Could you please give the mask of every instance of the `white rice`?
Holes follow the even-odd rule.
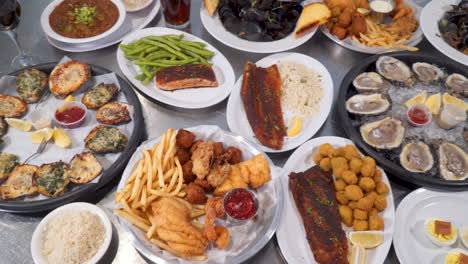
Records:
[[[294,114],[303,118],[312,117],[318,113],[320,109],[320,101],[323,95],[323,92],[321,76],[309,68],[302,64],[294,62],[281,62],[277,64],[282,81],[282,97],[281,101],[283,110],[291,111]]]

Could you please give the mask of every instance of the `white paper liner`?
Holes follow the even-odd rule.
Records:
[[[258,188],[256,192],[259,203],[259,217],[257,221],[250,221],[246,224],[239,226],[231,226],[225,221],[216,218],[217,223],[228,227],[230,234],[230,243],[226,249],[219,249],[212,246],[204,253],[208,255],[207,260],[202,263],[213,264],[225,263],[227,257],[239,255],[246,249],[252,246],[251,243],[257,236],[263,236],[262,229],[264,224],[274,216],[274,208],[277,203],[277,194],[275,188],[275,184],[279,184],[281,169],[270,163],[270,167],[272,180],[260,188]],[[197,139],[209,140],[215,142],[223,142],[224,147],[233,146],[239,148],[242,152],[243,161],[252,158],[257,154],[252,152],[251,147],[243,143],[236,141],[217,126],[198,126],[191,128],[185,128],[195,134]],[[144,232],[127,221],[123,217],[118,216],[123,224],[130,228],[138,240],[156,256],[165,260],[170,263],[187,264],[193,262],[176,257],[168,252],[160,249],[147,240]],[[142,143],[130,160],[123,174],[120,182],[117,188],[117,193],[125,186],[125,182],[135,168],[138,161],[143,157],[142,153],[142,149],[151,149],[155,143],[159,143],[160,137],[148,140]],[[121,206],[112,202],[104,206],[110,209],[121,208]],[[199,223],[203,223],[203,219],[200,219]]]
[[[104,125],[96,121],[96,117],[97,109],[87,109],[87,114],[85,122],[81,127],[73,129],[64,129],[72,140],[72,146],[68,148],[63,148],[56,146],[52,139],[47,145],[44,152],[27,163],[38,166],[47,163],[61,161],[69,163],[75,154],[79,154],[85,151],[90,151],[85,148],[84,139],[95,126]],[[2,152],[14,154],[19,157],[21,163],[36,151],[39,145],[32,143],[30,136],[34,131],[28,132],[21,131],[12,127],[8,127],[8,133],[3,137]],[[31,121],[29,117],[33,111],[39,111],[52,119],[56,109],[64,102],[64,99],[58,99],[49,93],[47,100],[32,104],[28,104],[28,112],[19,119]],[[77,91],[73,93],[76,102],[80,102],[84,92],[89,88],[94,87],[100,83],[115,83],[120,90],[121,88],[119,82],[115,73],[94,76]],[[0,94],[6,94],[19,97],[16,88],[16,77],[5,75],[0,80]],[[121,153],[99,154],[95,153],[96,158],[100,161],[105,171],[120,157]],[[129,139],[131,137],[134,127],[134,121],[117,126]],[[22,198],[25,200],[38,200],[47,199],[48,197],[40,194],[39,195]],[[118,96],[114,101],[129,103],[121,91]],[[58,64],[72,60],[65,56]],[[101,176],[97,176],[91,183],[97,183]],[[133,108],[131,107],[131,116],[133,120],[134,115]],[[70,192],[74,188],[70,188],[65,192]],[[80,186],[70,183],[76,187]],[[44,94],[43,99],[48,95]],[[52,120],[52,127],[54,125]]]
[[[342,42],[339,44],[345,44],[348,46],[356,48],[363,51],[363,52],[375,54],[386,52],[402,50],[398,48],[393,48],[389,49],[384,47],[373,47],[367,46],[359,42],[352,39],[352,38],[348,37],[342,40],[340,40],[335,36],[327,29],[325,25],[322,25],[321,28],[322,32],[330,38],[332,38],[337,41]],[[403,42],[403,45],[414,46],[421,41],[423,36],[423,32],[421,26],[419,25],[416,31],[413,33],[412,38]],[[415,18],[419,23],[422,10],[420,6],[416,5],[413,1],[409,0],[405,0],[405,3],[413,9]],[[316,2],[322,2],[322,0],[308,0],[307,3]]]

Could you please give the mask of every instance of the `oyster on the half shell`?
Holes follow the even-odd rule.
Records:
[[[412,65],[412,68],[416,75],[419,80],[424,83],[428,83],[437,81],[441,79],[444,75],[443,71],[438,67],[434,65],[428,63],[422,62],[417,62]]]
[[[377,115],[381,114],[385,112],[389,109],[390,105],[389,101],[386,97],[381,94],[358,94],[353,96],[347,100],[345,105],[348,112],[355,114],[364,115]]]
[[[402,124],[400,120],[390,117],[386,117],[386,118],[376,121],[364,124],[360,128],[360,132],[363,139],[366,143],[378,149],[393,149],[399,147],[403,141],[405,129]]]
[[[404,146],[400,155],[400,162],[403,167],[407,170],[413,172],[419,173],[426,172],[432,168],[434,164],[434,160],[432,154],[428,145],[422,142],[416,142],[410,143]]]
[[[460,97],[468,98],[468,79],[464,76],[460,74],[455,73],[448,76],[446,80],[446,85],[449,90],[454,94]]]
[[[460,147],[454,144],[444,141],[439,143],[438,149],[439,163],[440,173],[443,178],[447,180],[464,180],[468,178],[468,154],[463,151]]]
[[[353,80],[353,84],[357,91],[361,93],[373,93],[382,92],[387,89],[387,84],[382,76],[375,72],[365,72],[360,74]]]
[[[415,83],[415,79],[411,70],[410,67],[401,61],[393,57],[387,56],[380,56],[376,63],[377,72],[387,79],[391,81],[396,82],[407,86],[411,86]]]

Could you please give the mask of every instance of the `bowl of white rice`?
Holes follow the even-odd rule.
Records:
[[[107,215],[101,208],[89,203],[78,202],[65,205],[56,209],[47,215],[39,224],[34,231],[31,243],[31,251],[33,259],[36,264],[93,264],[98,262],[104,255],[109,247],[112,236],[112,225]]]

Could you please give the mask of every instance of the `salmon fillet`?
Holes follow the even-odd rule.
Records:
[[[281,105],[281,80],[279,71],[276,64],[266,68],[261,68],[250,62],[247,62],[244,67],[243,84],[242,82],[241,95],[242,99],[249,123],[257,139],[265,146],[275,149],[282,149],[284,138],[286,132]]]
[[[209,66],[201,64],[189,64],[187,65],[175,66],[162,69],[156,75],[156,86],[161,89],[170,91],[174,90],[187,88],[208,87],[217,87],[218,85],[213,69]]]

